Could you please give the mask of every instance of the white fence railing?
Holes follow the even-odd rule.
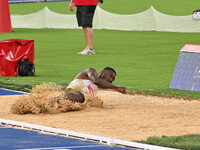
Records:
[[[145,11],[137,14],[125,15],[121,15],[108,12],[104,10],[99,7],[97,7],[94,18],[93,25],[95,29],[102,29],[123,30],[127,30],[132,31],[130,30],[143,31],[156,31],[179,32],[200,32],[200,21],[193,21],[193,15],[183,16],[173,16],[164,14],[159,12],[152,7]],[[25,15],[11,15],[12,27],[17,28],[50,28],[71,29],[78,29],[76,18],[76,15],[62,14],[56,13],[52,11],[45,7],[45,8],[37,12],[31,14]]]

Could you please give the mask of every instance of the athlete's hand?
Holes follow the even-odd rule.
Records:
[[[123,94],[126,93],[126,88],[124,87],[117,87],[116,90],[121,93]]]
[[[70,2],[69,6],[69,10],[72,12],[74,9],[73,10],[74,3],[72,2]]]

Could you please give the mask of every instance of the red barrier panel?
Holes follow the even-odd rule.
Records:
[[[32,63],[34,63],[34,42],[35,41],[31,40],[15,39],[12,39],[8,40],[0,41],[0,76],[11,76],[13,77],[17,75],[18,66],[19,60],[23,59],[24,58],[29,58]]]
[[[9,7],[8,0],[0,0],[0,33],[8,32],[12,32],[12,29],[10,16]]]

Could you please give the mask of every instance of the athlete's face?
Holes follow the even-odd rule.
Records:
[[[99,77],[103,79],[104,79],[110,83],[112,83],[115,79],[116,76],[114,72],[111,70],[105,69],[107,70],[103,70],[100,75]]]

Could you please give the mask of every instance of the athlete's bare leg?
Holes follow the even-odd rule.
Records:
[[[71,102],[76,102],[83,103],[85,100],[84,96],[81,92],[77,91],[70,91],[72,92],[67,92],[59,96],[59,99],[68,100],[73,101]]]

